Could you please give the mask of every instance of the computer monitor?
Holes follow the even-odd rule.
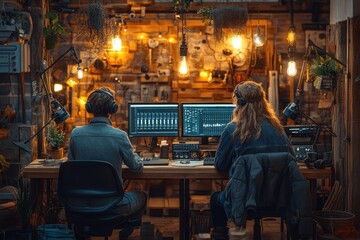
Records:
[[[128,103],[128,133],[129,137],[179,137],[179,103]]]
[[[231,103],[182,103],[182,137],[220,137],[227,123],[231,121],[233,112],[235,105]]]

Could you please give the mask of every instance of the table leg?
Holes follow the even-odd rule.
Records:
[[[180,179],[179,182],[179,205],[180,203],[179,210],[179,215],[180,235],[180,240],[189,240],[190,234],[190,226],[189,228],[190,220],[190,211],[189,204],[190,200],[189,185],[189,179]]]
[[[316,210],[317,206],[316,207],[317,203],[317,180],[315,179],[309,179],[310,189],[311,197],[312,209],[315,210]]]

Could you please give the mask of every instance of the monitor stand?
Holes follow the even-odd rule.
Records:
[[[219,139],[221,138],[218,137],[202,137],[201,139],[201,143],[202,145],[217,144],[219,143]]]
[[[152,137],[151,142],[150,149],[152,150],[157,148],[157,144],[158,140],[157,137]]]
[[[209,143],[209,142],[208,139],[209,141],[208,137],[201,137],[201,145],[208,145]]]

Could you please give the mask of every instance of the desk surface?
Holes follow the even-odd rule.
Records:
[[[227,179],[227,172],[219,172],[212,166],[208,166],[178,167],[169,165],[167,166],[144,166],[143,172],[137,174],[130,172],[126,166],[123,167],[123,178],[128,179]],[[58,178],[59,167],[60,163],[53,166],[45,166],[37,160],[34,160],[32,163],[25,167],[23,173],[24,177],[29,178],[49,179],[53,178]],[[319,169],[310,169],[305,166],[299,166],[300,170],[306,179],[331,179],[331,168]]]

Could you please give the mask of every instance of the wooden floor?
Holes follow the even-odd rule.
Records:
[[[158,230],[166,240],[167,239],[179,240],[179,224],[178,217],[154,217],[144,216],[143,221],[144,223],[148,222],[154,225],[154,231]],[[262,230],[262,240],[277,240],[281,239],[280,228],[280,219],[274,218],[263,219],[262,225],[263,223]],[[253,231],[253,222],[248,220],[247,225],[247,232],[246,239],[251,240],[253,236],[252,237]],[[128,240],[148,240],[145,238],[140,238],[140,229],[136,229]],[[118,240],[119,231],[115,230],[114,231],[110,239],[111,240]],[[93,237],[91,240],[99,240],[104,238]],[[193,239],[197,239],[194,236]]]

